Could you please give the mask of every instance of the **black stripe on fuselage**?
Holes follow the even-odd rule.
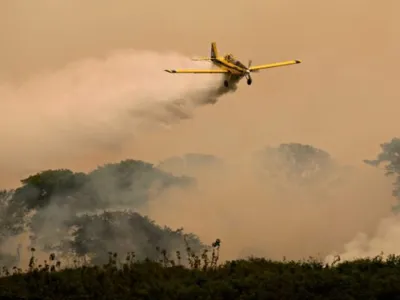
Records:
[[[224,66],[228,68],[234,69],[242,73],[245,73],[245,69],[238,66],[234,64],[230,65],[225,64],[224,62],[217,59],[212,59],[213,63],[218,64],[216,65]],[[236,75],[241,75],[239,74],[233,74]]]

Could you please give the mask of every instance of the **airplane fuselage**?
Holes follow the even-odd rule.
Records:
[[[240,61],[236,60],[227,60],[225,55],[225,57],[218,57],[214,58],[211,60],[213,64],[222,69],[227,70],[230,74],[234,75],[243,76],[247,73],[247,67],[243,65]]]
[[[212,57],[211,62],[216,66],[222,69],[227,71],[226,78],[224,81],[224,85],[227,87],[229,85],[229,81],[235,78],[240,79],[246,76],[249,86],[252,82],[252,77],[251,79],[249,68],[242,63],[238,60],[236,60],[232,54],[225,54],[227,55]]]

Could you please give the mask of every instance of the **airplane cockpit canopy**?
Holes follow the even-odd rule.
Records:
[[[231,62],[235,62],[236,61],[233,55],[231,54],[227,54],[225,57],[226,60]]]

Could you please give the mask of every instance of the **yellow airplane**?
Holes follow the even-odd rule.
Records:
[[[180,69],[164,70],[169,73],[181,73],[204,74],[226,74],[227,77],[224,82],[225,87],[228,87],[230,80],[239,80],[246,76],[248,86],[252,84],[251,72],[258,72],[259,70],[291,65],[301,63],[301,60],[293,60],[274,63],[268,64],[263,65],[251,66],[252,61],[250,60],[247,67],[242,63],[236,59],[234,57],[232,54],[227,54],[223,56],[219,56],[216,44],[216,42],[211,42],[211,57],[194,58],[191,60],[198,61],[210,61],[221,69],[211,69],[207,70],[197,69]]]

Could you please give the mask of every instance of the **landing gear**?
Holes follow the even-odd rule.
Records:
[[[224,86],[227,87],[229,86],[228,80],[225,80],[224,82]]]
[[[250,78],[247,79],[247,84],[250,85],[252,84],[252,79]]]

